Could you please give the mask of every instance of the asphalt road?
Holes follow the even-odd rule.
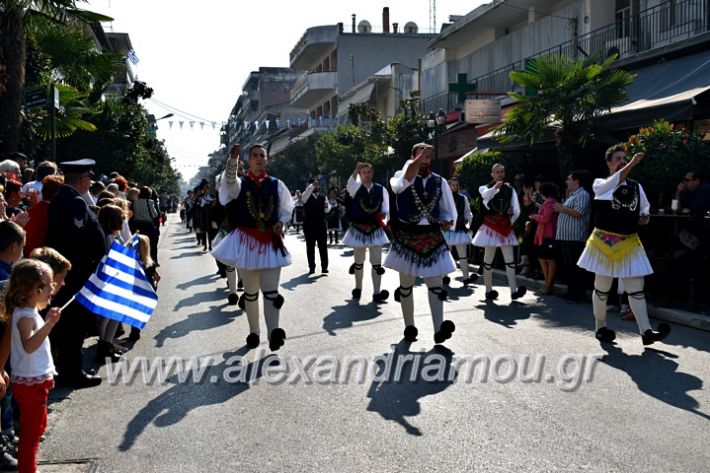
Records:
[[[282,271],[282,324],[289,337],[277,357],[269,354],[267,344],[248,352],[244,346],[247,329],[246,315],[227,303],[226,281],[218,278],[213,260],[173,218],[164,230],[160,246],[161,276],[159,307],[140,340],[126,356],[130,366],[145,358],[155,369],[158,357],[172,362],[197,357],[213,361],[200,382],[172,373],[164,383],[144,382],[138,372],[132,382],[104,382],[101,387],[73,392],[56,391],[46,440],[40,447],[40,458],[51,461],[95,458],[101,472],[274,472],[297,471],[354,472],[413,472],[436,471],[524,472],[706,472],[710,461],[710,395],[704,385],[710,377],[709,334],[677,325],[666,341],[644,349],[634,323],[621,321],[617,314],[610,314],[610,326],[618,331],[618,344],[602,348],[593,336],[593,319],[590,305],[570,305],[555,297],[530,294],[511,305],[507,288],[498,288],[502,298],[494,305],[483,301],[484,287],[462,290],[454,280],[444,314],[456,323],[457,330],[443,348],[435,348],[425,286],[415,286],[415,310],[420,340],[411,344],[402,342],[403,321],[398,303],[372,305],[368,265],[361,303],[349,300],[353,282],[347,273],[352,253],[340,247],[330,248],[330,275],[306,275],[305,242],[293,233],[286,238],[294,263]],[[358,369],[378,357],[392,360],[389,372],[384,360],[363,377]],[[388,270],[382,284],[393,293],[399,279]],[[534,380],[540,360],[540,380]],[[92,356],[94,340],[87,341]],[[99,372],[106,379],[107,366]]]

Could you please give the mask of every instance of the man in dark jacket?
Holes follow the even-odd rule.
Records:
[[[303,226],[307,249],[307,256],[309,268],[309,274],[315,273],[315,246],[317,242],[320,255],[322,273],[327,275],[328,271],[327,237],[326,218],[326,214],[330,211],[331,206],[325,195],[320,192],[320,183],[318,179],[314,179],[302,194],[301,198],[304,205],[304,221]]]
[[[105,235],[96,217],[82,197],[88,190],[91,184],[91,167],[96,163],[92,160],[83,159],[59,164],[65,175],[65,183],[53,198],[49,208],[47,237],[45,243],[59,252],[71,262],[72,268],[65,280],[65,285],[53,299],[55,305],[62,306],[81,289],[107,251]],[[82,347],[87,331],[96,321],[95,316],[75,300],[64,310],[61,318],[51,333],[51,342],[56,354],[55,364],[59,375],[58,381],[67,386],[78,388],[100,385],[101,379],[82,370],[83,362]]]

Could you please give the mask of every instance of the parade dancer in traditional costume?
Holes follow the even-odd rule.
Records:
[[[473,245],[484,248],[483,272],[486,289],[486,300],[495,300],[498,296],[498,292],[492,288],[492,270],[497,248],[501,249],[506,267],[506,273],[511,293],[511,299],[520,299],[526,292],[526,286],[517,286],[516,275],[516,266],[513,247],[519,244],[512,226],[520,214],[520,209],[518,197],[513,187],[504,182],[505,170],[503,164],[497,163],[492,166],[491,172],[492,182],[479,188],[483,203],[483,223],[472,240]]]
[[[452,192],[458,216],[455,226],[444,233],[444,236],[449,249],[455,246],[459,264],[463,278],[462,282],[464,287],[476,281],[478,277],[477,273],[469,276],[468,260],[471,241],[471,237],[468,229],[472,223],[473,217],[468,198],[464,195],[459,193],[460,185],[458,179],[454,177],[449,180],[449,186]],[[443,280],[444,284],[450,284],[450,276],[444,276]]]
[[[592,300],[595,319],[595,337],[602,342],[612,342],[616,336],[615,332],[606,326],[607,302],[614,277],[620,279],[629,297],[629,304],[635,316],[642,338],[643,345],[648,345],[666,338],[672,328],[666,323],[659,324],[657,332],[652,329],[648,318],[644,290],[644,276],[654,273],[637,233],[639,225],[646,225],[650,218],[650,205],[641,184],[627,177],[631,171],[640,164],[644,157],[644,153],[637,153],[628,164],[623,146],[615,145],[606,150],[605,159],[611,175],[605,179],[597,178],[592,186],[595,194],[596,208],[594,229],[578,262],[580,267],[595,274],[594,290]]]
[[[259,144],[249,148],[249,173],[238,179],[240,146],[233,146],[224,172],[221,177],[219,194],[220,200],[228,209],[230,219],[237,229],[222,239],[212,253],[214,257],[228,266],[238,268],[243,279],[245,308],[250,329],[246,342],[251,349],[257,347],[260,342],[259,309],[258,294],[261,289],[264,297],[264,312],[270,349],[277,350],[283,345],[287,334],[279,326],[279,311],[285,299],[278,292],[281,267],[291,264],[291,258],[283,243],[283,231],[292,214],[293,206],[290,193],[284,183],[266,173],[267,156],[266,149]]]
[[[442,277],[455,270],[455,264],[448,249],[442,232],[449,229],[457,219],[456,207],[449,187],[444,179],[431,171],[430,164],[432,145],[420,143],[413,146],[412,156],[389,182],[396,197],[396,217],[390,220],[393,238],[384,266],[400,272],[400,286],[395,292],[395,299],[401,303],[405,323],[404,338],[409,341],[415,341],[418,333],[414,320],[414,310],[413,287],[417,276],[423,278],[429,291],[428,296],[435,334],[435,343],[441,343],[450,338],[455,326],[451,320],[443,320],[443,302],[448,294],[442,287]]]
[[[389,240],[384,230],[386,217],[389,213],[389,195],[385,188],[380,184],[373,182],[374,170],[370,163],[358,163],[353,173],[349,178],[347,184],[347,191],[350,199],[346,204],[348,218],[351,222],[343,240],[343,244],[353,248],[354,262],[350,267],[349,273],[355,275],[355,288],[352,292],[353,299],[360,299],[362,290],[363,268],[367,250],[370,254],[371,272],[373,287],[373,301],[380,303],[385,301],[389,296],[389,292],[385,290],[380,290],[381,278],[385,271],[381,265],[382,257],[382,246],[388,244]]]
[[[226,265],[220,261],[216,259],[220,277],[227,279],[227,287],[229,292],[228,299],[228,305],[235,305],[239,304],[240,308],[244,311],[244,298],[240,299],[237,291],[243,287],[242,279],[237,269]],[[217,247],[220,241],[237,227],[230,225],[229,208],[223,206],[222,217],[217,233],[212,241],[213,248]],[[216,179],[216,188],[219,194],[221,175],[218,175]],[[240,178],[245,174],[243,168],[238,168],[237,177]],[[236,199],[229,203],[230,206],[236,204]]]

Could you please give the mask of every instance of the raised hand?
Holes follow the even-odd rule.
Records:
[[[21,227],[23,227],[28,223],[30,218],[29,213],[25,211],[21,211],[13,215],[10,219],[12,221],[17,224]]]
[[[48,325],[53,326],[59,321],[61,314],[61,310],[57,307],[53,307],[48,310],[45,320]]]
[[[230,159],[237,159],[240,157],[241,153],[242,150],[240,145],[236,144],[235,143],[230,150]]]

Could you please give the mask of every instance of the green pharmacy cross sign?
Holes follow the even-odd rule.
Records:
[[[477,88],[477,84],[471,84],[467,83],[467,73],[459,73],[457,76],[457,83],[449,83],[449,93],[458,93],[458,100],[460,103],[464,103],[466,98],[466,93],[476,92]]]

